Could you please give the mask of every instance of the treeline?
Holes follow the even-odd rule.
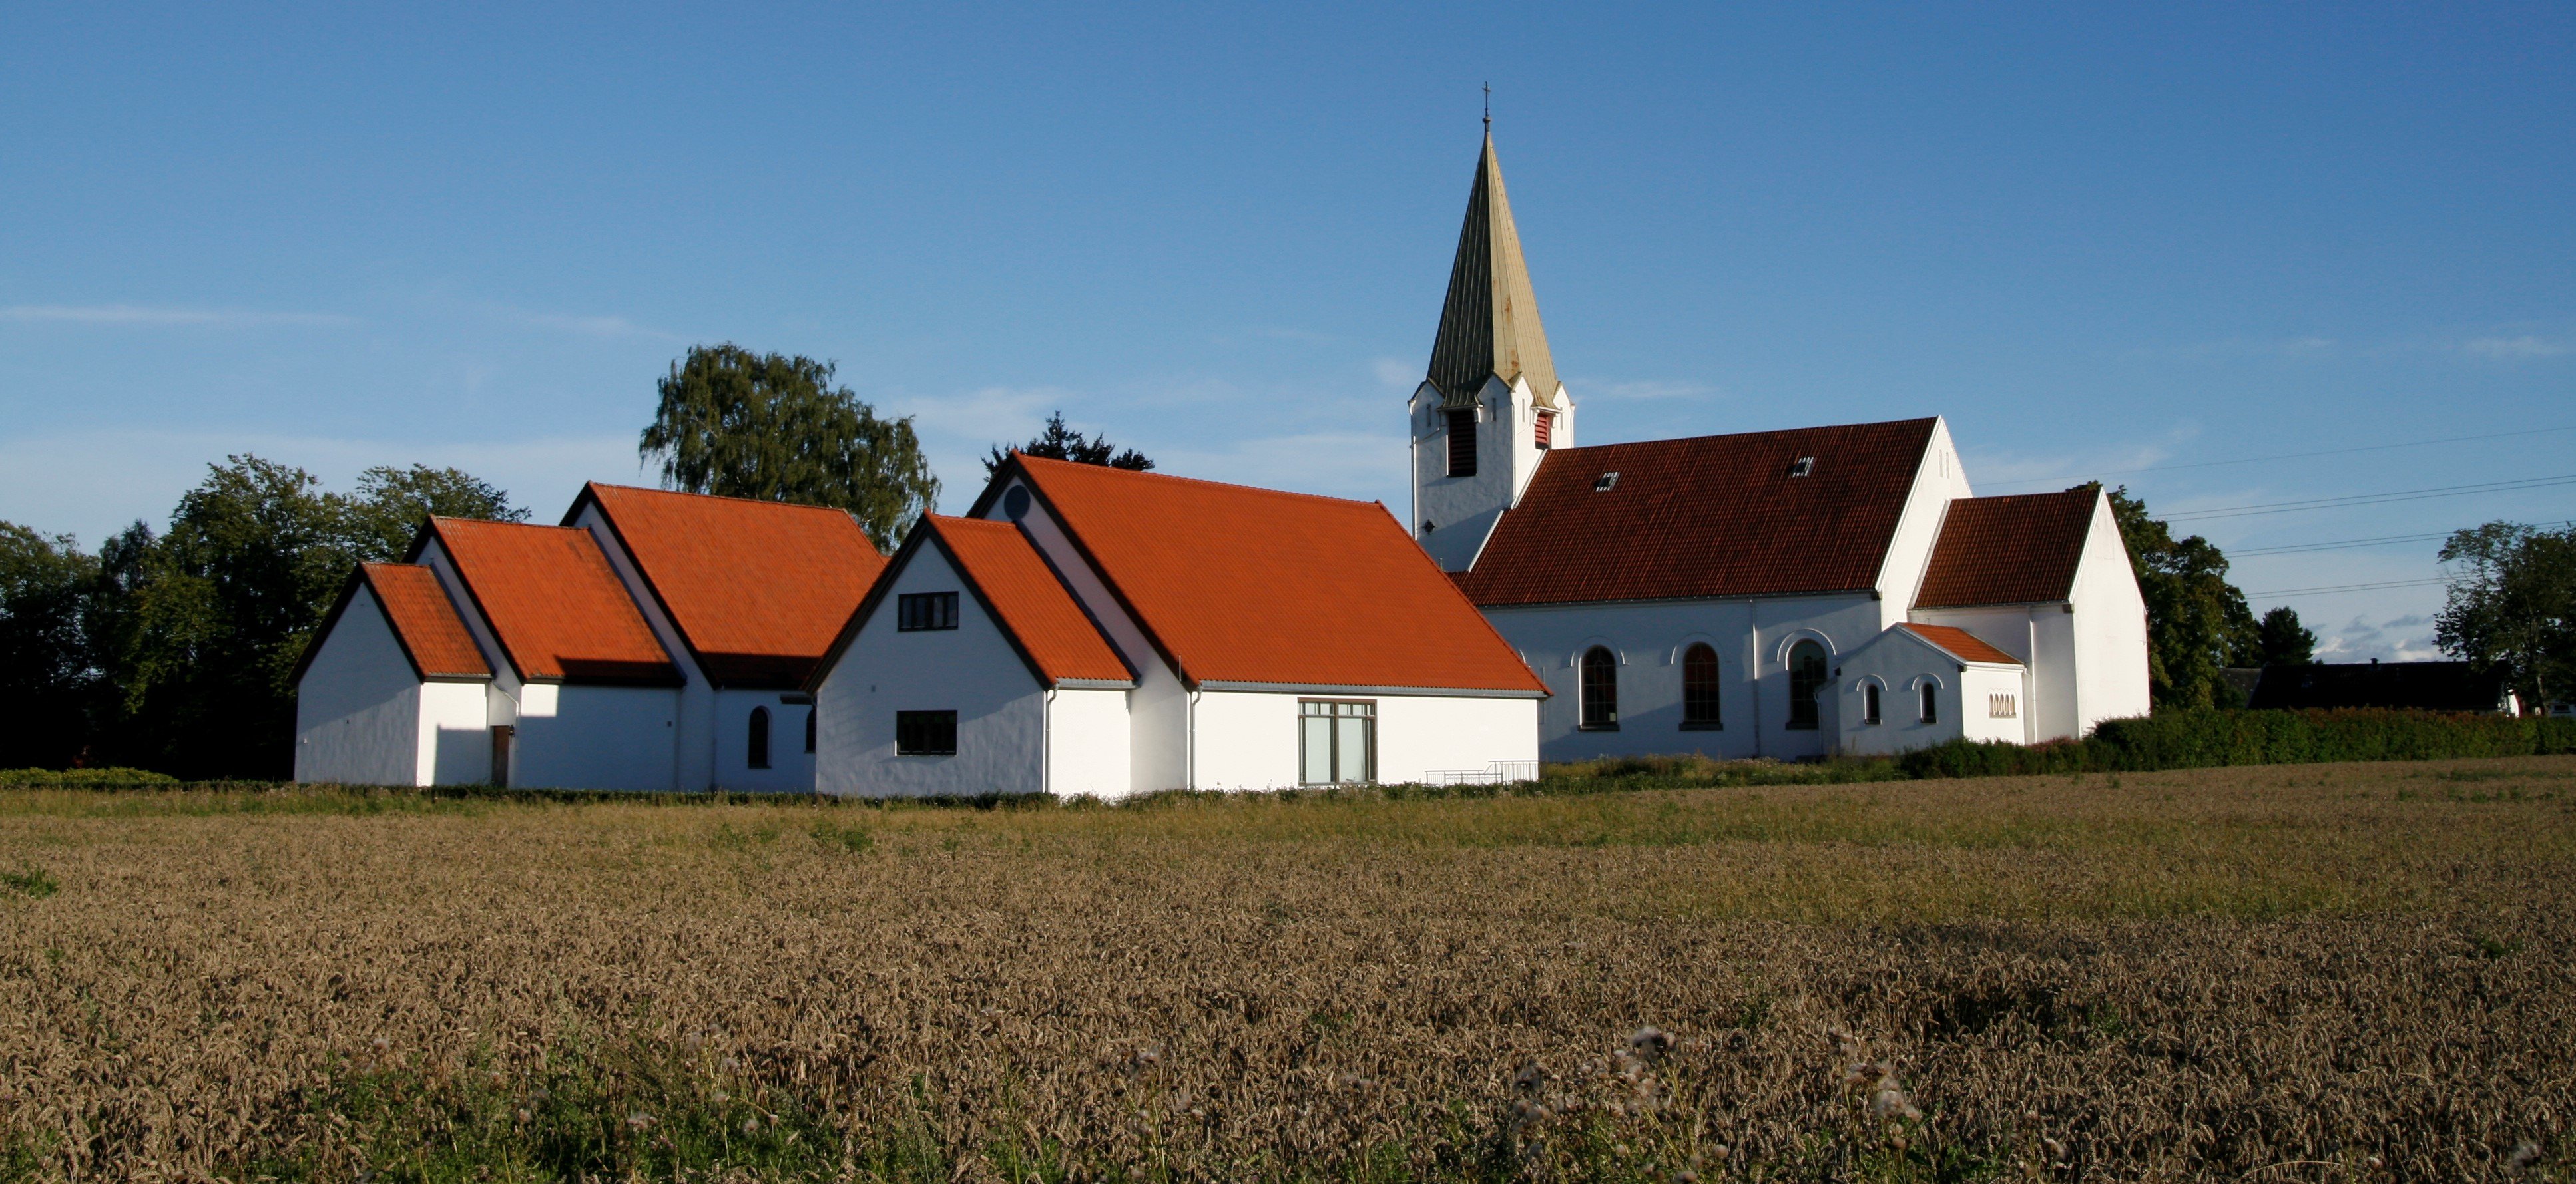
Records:
[[[1897,757],[1898,768],[1913,777],[1957,777],[2100,772],[2133,772],[2221,766],[2500,757],[2576,753],[2576,720],[2381,709],[2270,711],[2188,709],[2104,722],[2085,738],[2032,745],[1958,740]]]
[[[0,521],[0,754],[0,768],[125,765],[191,778],[290,778],[295,697],[290,675],[327,607],[358,563],[401,560],[426,515],[525,521],[497,487],[453,468],[371,467],[349,492],[325,491],[310,472],[239,454],[218,465],[177,503],[164,534],[139,521],[87,552],[71,539]]]

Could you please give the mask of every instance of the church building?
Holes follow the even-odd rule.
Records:
[[[2145,714],[2149,706],[2144,600],[2100,487],[2024,497],[1975,498],[1947,424],[1938,418],[1577,447],[1574,400],[1557,376],[1489,133],[1480,156],[1426,377],[1409,400],[1414,535],[1552,690],[1540,714],[1545,759],[1676,753],[1788,759],[1901,751],[1960,737],[2028,742],[2081,735],[2103,719]]]

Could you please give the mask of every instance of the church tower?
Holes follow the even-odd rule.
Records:
[[[1467,571],[1503,513],[1514,505],[1549,448],[1573,445],[1573,404],[1556,376],[1489,131],[1484,140],[1425,381],[1410,399],[1414,535],[1446,571]]]

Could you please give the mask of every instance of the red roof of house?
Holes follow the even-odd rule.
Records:
[[[1475,603],[1485,606],[1792,594],[1874,588],[1937,420],[1913,420],[1562,449],[1545,456],[1517,506],[1504,514],[1462,585]],[[1807,476],[1791,475],[1801,457],[1814,460]]]
[[[1896,627],[1908,630],[1958,659],[1972,662],[2022,665],[2021,660],[1989,644],[1961,628],[1913,623],[1905,623]]]
[[[1130,682],[1134,675],[1047,562],[1016,526],[1011,523],[928,515],[924,524],[1046,682],[1073,679]]]
[[[594,483],[588,483],[563,520],[570,526],[587,503],[597,503],[701,669],[718,685],[793,687],[803,683],[886,563],[854,518],[838,509]]]
[[[1187,681],[1498,690],[1544,694],[1540,681],[1381,505],[1016,455],[1013,460],[1155,644]],[[1006,482],[996,480],[976,507],[981,514]]]
[[[432,569],[420,564],[362,564],[360,573],[420,676],[426,677],[489,678],[492,669]]]
[[[434,517],[428,530],[451,559],[469,597],[491,629],[521,678],[532,681],[677,683],[680,676],[591,534],[581,529]]]
[[[2068,600],[2100,495],[2098,486],[2087,485],[2057,493],[1952,500],[1914,607],[1933,608]]]

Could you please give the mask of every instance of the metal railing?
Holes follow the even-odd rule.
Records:
[[[1483,769],[1453,770],[1433,770],[1426,772],[1424,779],[1427,784],[1438,786],[1504,784],[1537,781],[1539,772],[1539,761],[1494,761]]]

